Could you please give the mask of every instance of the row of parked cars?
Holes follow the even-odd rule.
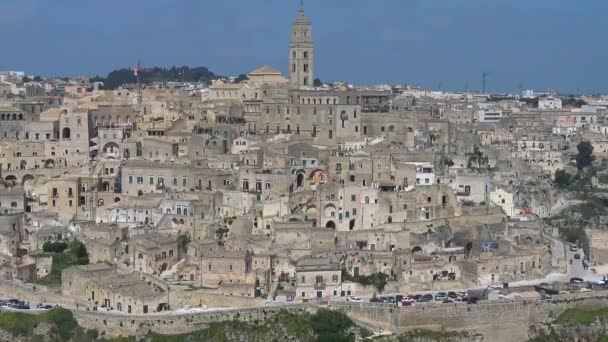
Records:
[[[0,300],[0,308],[4,309],[21,310],[27,310],[31,309],[29,303],[29,302],[22,301],[18,299],[14,299],[4,300]],[[36,305],[36,309],[43,310],[53,309],[53,305],[40,303]]]
[[[457,292],[453,291],[447,292],[438,292],[434,294],[428,293],[422,294],[387,296],[375,296],[370,299],[370,302],[385,303],[400,304],[403,306],[410,306],[416,303],[438,302],[443,303],[465,302],[470,303],[474,303],[477,301],[468,296],[467,292],[463,291]],[[348,297],[347,300],[351,302],[363,302],[364,300],[359,297]]]

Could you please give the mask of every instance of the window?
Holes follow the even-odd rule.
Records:
[[[133,184],[133,177],[131,174],[129,177],[129,184]]]
[[[177,186],[177,184],[178,182],[176,177],[174,177],[173,180],[173,185],[176,186]]]
[[[144,182],[144,177],[137,177],[137,184],[143,184]]]
[[[354,208],[352,210],[352,215],[355,216],[357,215],[357,210],[358,209]]]
[[[303,53],[304,59],[308,59],[308,51],[304,51]]]
[[[154,185],[154,178],[155,177],[151,176],[149,178],[149,183],[150,185]]]
[[[356,200],[356,195],[351,195],[351,201],[355,202]]]
[[[183,178],[182,180],[182,184],[183,186],[187,186],[187,178]]]

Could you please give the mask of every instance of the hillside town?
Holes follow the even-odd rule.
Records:
[[[142,315],[198,308],[274,306],[296,303],[324,304],[334,301],[395,301],[411,298],[411,302],[463,300],[468,289],[504,290],[517,285],[567,283],[606,279],[608,255],[608,170],[608,97],[563,95],[551,91],[508,93],[435,91],[409,85],[356,86],[346,82],[323,83],[315,73],[315,51],[312,26],[302,7],[295,16],[288,45],[288,74],[264,65],[240,77],[219,77],[211,82],[139,82],[146,69],[138,65],[132,71],[137,81],[111,89],[90,77],[48,78],[28,76],[27,72],[0,72],[0,282],[60,297],[75,307],[125,314]]]

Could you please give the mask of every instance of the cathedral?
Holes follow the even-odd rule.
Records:
[[[362,119],[362,113],[371,112],[387,112],[390,92],[378,90],[359,90],[355,89],[341,90],[328,87],[314,87],[314,48],[311,22],[305,15],[304,8],[300,7],[295,20],[292,25],[289,47],[289,75],[286,79],[281,72],[271,66],[263,66],[251,72],[247,81],[240,83],[227,83],[217,80],[210,88],[209,101],[214,104],[210,110],[214,112],[218,122],[240,122],[244,125],[241,134],[297,134],[310,139],[312,144],[331,146],[335,146],[344,141],[357,141],[364,140],[367,134],[375,130]]]

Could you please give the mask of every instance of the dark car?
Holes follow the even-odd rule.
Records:
[[[426,294],[422,296],[420,302],[429,302],[433,300],[434,298],[432,294]]]
[[[402,295],[396,295],[395,298],[396,301],[399,302],[404,301],[402,300],[406,297]]]
[[[449,297],[447,298],[454,299],[458,298],[458,295],[455,293],[457,292],[451,291],[449,292],[448,292],[447,296]]]
[[[414,295],[414,300],[418,302],[420,302],[422,298],[422,295],[418,294]]]
[[[570,278],[570,284],[579,284],[584,282],[585,281],[581,278],[577,277],[574,277]]]
[[[578,253],[574,255],[574,258],[578,260],[579,259],[581,258],[580,254]]]
[[[375,303],[373,302],[377,303],[382,302],[382,300],[376,297],[372,297],[370,300],[370,302]]]

